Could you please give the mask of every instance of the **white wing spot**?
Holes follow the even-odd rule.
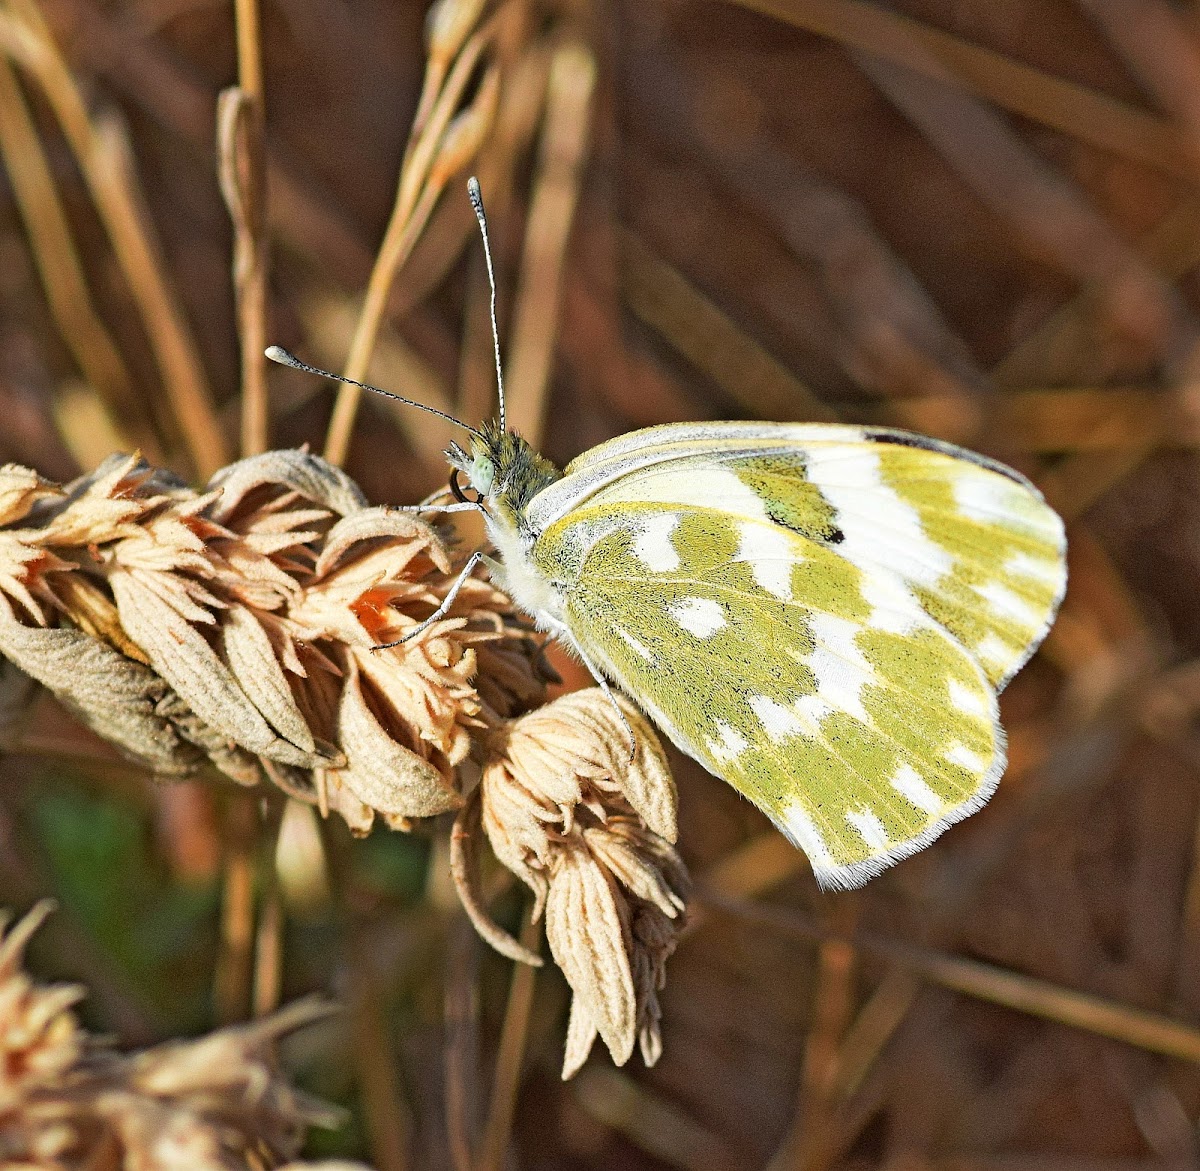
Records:
[[[957,680],[951,679],[948,685],[950,699],[955,708],[965,714],[974,716],[984,719],[990,719],[991,711],[984,697],[979,690],[973,689],[964,685]]]
[[[958,765],[972,773],[981,775],[986,772],[988,762],[960,742],[954,742],[944,753],[945,759],[951,763]]]
[[[735,759],[749,747],[749,742],[740,732],[727,722],[721,720],[718,725],[719,736],[708,741],[708,748],[714,759],[721,763],[727,763]]]
[[[804,453],[809,479],[818,486],[824,498],[837,511],[837,525],[844,537],[836,550],[868,575],[879,573],[882,566],[917,584],[932,586],[953,568],[954,558],[929,538],[922,527],[918,511],[883,480],[879,452],[866,448],[851,448],[841,444],[817,445]]]
[[[955,477],[953,488],[955,502],[964,516],[983,525],[996,526],[1055,544],[1055,548],[1061,548],[1063,541],[1062,523],[1056,514],[1039,499],[1035,491],[1006,477],[973,467],[964,466]]]
[[[784,812],[778,823],[780,828],[792,843],[804,851],[816,869],[827,870],[834,866],[834,861],[824,838],[812,820],[807,811],[801,804],[795,803]]]
[[[641,521],[638,533],[632,545],[633,554],[651,572],[666,573],[678,570],[680,566],[680,558],[670,538],[681,520],[677,513],[655,513]]]
[[[902,580],[890,573],[880,571],[878,567],[866,566],[857,566],[860,572],[860,594],[873,607],[863,624],[874,630],[901,635],[910,635],[922,621],[923,613],[918,610],[918,605],[911,592]]]
[[[816,676],[818,697],[832,707],[850,714],[864,724],[871,725],[873,721],[861,704],[862,689],[877,679],[874,667],[857,646],[854,636],[862,629],[858,623],[814,610],[807,618],[809,630],[816,642],[816,648],[805,660]]]
[[[749,563],[755,580],[760,587],[777,598],[788,602],[792,597],[792,572],[794,564],[801,560],[794,541],[781,529],[754,523],[744,523],[739,526],[740,542],[735,561]]]
[[[682,627],[699,638],[709,638],[727,624],[725,613],[720,604],[711,599],[696,597],[686,597],[668,607],[669,612]]]
[[[909,764],[902,764],[889,783],[896,791],[913,805],[924,812],[930,814],[938,813],[945,804],[930,787],[924,779]]]
[[[868,808],[863,807],[857,810],[850,810],[845,813],[845,820],[857,830],[871,850],[884,850],[888,846],[890,839],[882,822],[876,814]]]
[[[1008,575],[1024,578],[1048,587],[1059,587],[1063,577],[1063,567],[1060,560],[1036,557],[1026,552],[1017,552],[1010,556],[1003,566],[1003,572]]]
[[[997,474],[983,471],[971,465],[964,465],[953,479],[952,488],[955,502],[962,514],[972,520],[985,525],[995,525],[998,521],[1007,523],[1011,521],[1017,502],[1015,498],[1026,496],[1025,491],[1008,479]]]
[[[809,694],[799,697],[792,706],[792,710],[796,712],[800,719],[808,725],[807,732],[813,738],[818,738],[820,734],[820,726],[822,721],[834,712],[834,708],[817,694]]]
[[[1012,590],[999,581],[990,581],[983,585],[974,587],[975,592],[988,602],[993,611],[1026,629],[1039,630],[1046,625],[1046,617]]]
[[[1014,649],[1006,642],[993,632],[988,634],[978,645],[975,649],[976,656],[983,662],[1000,665],[1007,664],[1013,657]]]
[[[804,731],[804,726],[794,713],[775,700],[763,695],[750,696],[749,704],[773,742],[778,742]]]
[[[622,628],[616,627],[616,631],[621,638],[642,658],[649,663],[653,664],[655,661],[655,656],[648,648],[632,635]]]

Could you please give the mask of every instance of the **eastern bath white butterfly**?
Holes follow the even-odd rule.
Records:
[[[683,423],[637,430],[587,451],[560,471],[505,425],[502,380],[499,418],[477,429],[399,395],[381,392],[449,419],[471,433],[469,445],[447,450],[457,502],[440,510],[479,510],[497,556],[473,553],[458,582],[481,563],[537,625],[575,650],[603,686],[614,683],[644,709],[675,744],[756,804],[809,859],[822,887],[853,888],[922,847],[987,802],[1006,765],[996,695],[1043,641],[1065,590],[1066,573],[1063,523],[1028,480],[1002,464],[946,443],[901,431],[848,425],[735,422]],[[468,187],[483,232],[489,275],[493,270],[478,185]],[[272,346],[270,359],[326,375]],[[468,499],[457,482],[460,474],[478,496]]]

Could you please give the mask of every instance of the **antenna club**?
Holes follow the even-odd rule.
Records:
[[[282,347],[277,345],[272,345],[265,348],[264,355],[270,361],[295,368],[302,368],[298,359]]]
[[[469,199],[475,212],[478,217],[482,218],[484,213],[481,190],[478,180],[475,176],[471,176],[468,180],[467,187]]]

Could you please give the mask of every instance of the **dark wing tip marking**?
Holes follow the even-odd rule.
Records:
[[[963,447],[911,432],[882,428],[863,427],[862,432],[864,440],[939,452],[980,466],[1023,486],[1030,486],[1026,477],[1001,462]]]

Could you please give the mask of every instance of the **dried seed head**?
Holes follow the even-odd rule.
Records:
[[[52,909],[51,903],[42,902],[0,938],[0,1114],[16,1108],[33,1093],[58,1084],[83,1055],[84,1035],[71,1008],[85,995],[78,985],[36,986],[21,966],[26,943]]]
[[[225,1029],[193,1041],[167,1043],[141,1053],[121,1056],[82,1032],[69,1008],[82,994],[82,989],[37,986],[21,968],[23,946],[50,908],[42,903],[0,941],[0,1146],[5,1166],[46,1167],[151,1167],[169,1171],[227,1171],[231,1168],[274,1167],[297,1155],[308,1127],[338,1125],[341,1113],[294,1090],[278,1072],[273,1057],[275,1042],[285,1034],[328,1015],[331,1007],[316,1001],[302,1001],[249,1025]]]
[[[683,924],[689,876],[672,845],[676,831],[675,788],[655,732],[629,702],[617,700],[635,735],[636,749],[630,761],[627,728],[608,697],[597,688],[562,697],[494,733],[479,788],[482,825],[498,859],[535,892],[535,915],[544,909],[550,949],[574,991],[563,1076],[570,1077],[584,1061],[596,1036],[601,1036],[618,1065],[627,1061],[637,1041],[648,1064],[656,1060],[661,1048],[657,997],[665,964]],[[463,903],[477,908],[479,898],[468,889]]]
[[[0,469],[0,514],[23,527],[0,527],[0,652],[57,693],[95,729],[158,772],[186,776],[206,760],[242,785],[274,780],[292,796],[340,813],[356,832],[367,832],[377,814],[396,827],[458,807],[463,800],[457,770],[470,752],[472,735],[540,700],[544,685],[533,643],[505,623],[508,600],[483,581],[467,582],[448,616],[402,646],[379,652],[377,645],[403,637],[440,603],[452,583],[452,558],[435,529],[410,515],[369,507],[346,474],[305,451],[278,451],[246,459],[219,472],[201,494],[132,457],[117,457],[62,491],[17,466]],[[481,679],[479,652],[496,673]]]
[[[223,468],[202,494],[133,457],[113,457],[91,475],[59,490],[22,467],[0,468],[0,654],[52,690],[90,726],[158,773],[180,776],[211,764],[241,785],[271,782],[293,798],[341,816],[355,834],[366,834],[378,817],[394,829],[456,809],[455,875],[468,910],[487,939],[511,957],[541,962],[489,921],[473,875],[478,840],[486,835],[497,858],[535,892],[537,915],[545,913],[551,950],[574,989],[564,1076],[576,1071],[598,1034],[621,1063],[638,1042],[648,1063],[660,1052],[657,992],[683,920],[688,878],[676,852],[676,792],[655,732],[636,709],[593,688],[540,707],[548,677],[537,643],[511,619],[511,602],[484,579],[465,580],[446,614],[417,632],[454,587],[454,559],[439,530],[410,514],[369,507],[346,474],[306,451],[276,451]],[[164,1122],[142,1104],[114,1114],[126,1136],[165,1134],[200,1167],[213,1157],[206,1135],[176,1113]]]

